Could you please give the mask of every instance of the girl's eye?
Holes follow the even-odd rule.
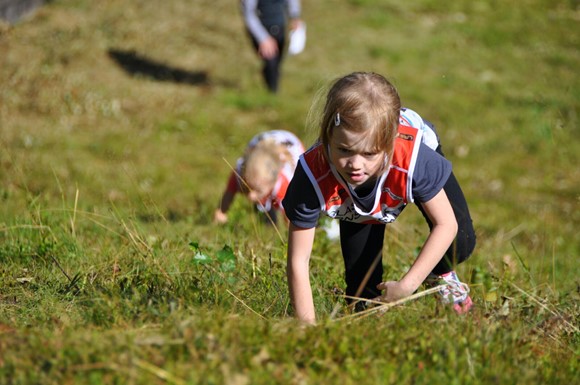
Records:
[[[363,153],[363,156],[371,158],[372,157],[376,156],[378,154],[375,152],[367,152]]]
[[[341,147],[337,149],[339,150],[338,151],[344,154],[350,154],[351,152],[352,151],[346,148]]]

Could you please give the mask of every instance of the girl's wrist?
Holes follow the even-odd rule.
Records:
[[[414,277],[407,274],[399,281],[402,289],[406,292],[410,294],[414,293],[419,287],[421,285],[422,281],[423,280],[418,280]]]

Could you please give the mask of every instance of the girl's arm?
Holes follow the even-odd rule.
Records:
[[[300,17],[301,11],[301,4],[300,0],[289,0],[288,3],[288,15],[290,19],[290,29],[293,30],[297,29],[302,22]]]
[[[309,275],[309,264],[315,233],[315,228],[306,229],[297,227],[290,222],[289,231],[287,267],[287,274],[290,296],[296,317],[302,321],[311,324],[315,324],[315,313]]]
[[[232,172],[229,177],[227,186],[221,198],[219,206],[214,213],[214,220],[216,223],[223,224],[227,222],[228,218],[227,213],[231,205],[238,190],[238,184],[237,180],[236,173]]]
[[[270,35],[258,17],[258,0],[243,0],[241,3],[244,20],[247,29],[258,43],[258,50],[260,55],[265,59],[272,59],[278,54],[279,50],[277,41]]]
[[[219,224],[223,224],[228,221],[227,212],[233,200],[235,194],[227,190],[223,194],[219,206],[214,213],[214,221]]]
[[[244,21],[246,28],[250,31],[251,35],[255,38],[258,43],[261,43],[271,37],[266,29],[263,25],[258,16],[258,0],[242,0],[240,3]]]
[[[458,227],[453,210],[444,190],[442,189],[437,195],[427,202],[421,204],[433,225],[432,229],[417,258],[408,272],[402,277],[400,281],[394,281],[384,282],[378,285],[378,289],[386,291],[379,299],[387,302],[391,302],[403,298],[412,294],[422,283],[437,264],[443,257],[446,251],[454,240],[457,233]]]

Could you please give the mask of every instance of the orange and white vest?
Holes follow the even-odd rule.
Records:
[[[263,198],[258,206],[258,211],[269,211],[273,209],[283,210],[281,203],[285,195],[289,185],[294,173],[294,167],[290,164],[286,163],[283,167],[278,175],[276,183],[271,193],[267,196]]]
[[[412,189],[412,176],[421,140],[422,130],[403,125],[399,125],[391,163],[387,171],[380,176],[373,206],[369,212],[365,212],[355,204],[348,187],[333,165],[328,163],[322,155],[322,146],[319,142],[300,157],[300,161],[317,194],[321,206],[321,211],[325,212],[329,217],[346,221],[360,223],[392,223],[402,211],[408,202],[413,202]]]

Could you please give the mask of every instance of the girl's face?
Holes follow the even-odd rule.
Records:
[[[384,164],[385,155],[383,151],[378,152],[374,149],[366,148],[361,148],[360,143],[362,134],[349,131],[339,127],[334,129],[332,137],[330,141],[330,149],[329,157],[331,162],[342,177],[355,188],[362,185],[369,180],[374,180],[381,171]]]
[[[264,199],[271,193],[273,189],[275,184],[268,180],[264,178],[257,178],[254,180],[246,182],[248,183],[249,190],[245,191],[248,197],[252,202],[257,203]]]

